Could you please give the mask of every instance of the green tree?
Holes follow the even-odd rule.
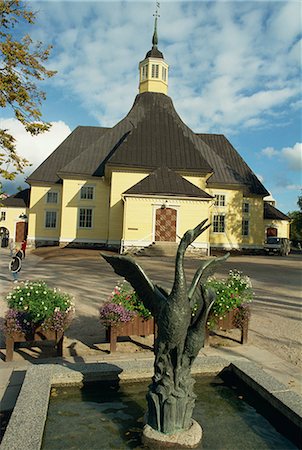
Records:
[[[302,241],[302,196],[301,194],[298,198],[297,205],[298,205],[300,210],[298,211],[293,211],[288,213],[288,215],[291,219],[290,230],[290,239],[293,241]]]
[[[297,203],[300,209],[301,212],[302,210],[302,195],[301,195],[297,197],[299,198],[298,199]]]
[[[42,121],[41,104],[45,97],[45,93],[39,89],[37,85],[41,80],[53,76],[56,72],[46,69],[43,65],[49,57],[51,46],[44,47],[42,42],[34,42],[28,34],[22,36],[21,26],[34,25],[36,18],[36,13],[30,10],[26,4],[20,0],[0,0],[0,107],[4,108],[8,107],[12,108],[16,119],[21,122],[29,133],[36,135],[49,129],[51,124]],[[29,164],[27,160],[18,155],[16,151],[16,145],[14,137],[6,129],[0,129],[0,174],[3,178],[12,180],[19,173],[23,173],[25,167]]]

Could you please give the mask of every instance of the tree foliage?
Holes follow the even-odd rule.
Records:
[[[34,42],[28,34],[22,36],[22,26],[27,25],[34,25],[36,18],[36,13],[30,10],[26,4],[20,0],[0,0],[0,107],[4,108],[9,107],[13,109],[15,118],[23,124],[29,133],[36,135],[50,128],[50,124],[42,121],[41,104],[45,97],[45,93],[38,88],[39,81],[52,76],[56,73],[47,69],[43,66],[49,57],[51,46],[44,47],[42,42]],[[4,178],[13,180],[17,173],[22,173],[29,162],[17,154],[15,138],[6,129],[0,129],[0,175]]]
[[[290,231],[290,239],[293,241],[302,241],[302,196],[301,194],[298,198],[297,205],[298,205],[300,210],[298,211],[293,211],[289,213],[288,212],[288,216],[291,218]]]
[[[302,212],[302,195],[301,195],[297,197],[299,198],[298,199],[297,203],[299,207],[301,212]]]

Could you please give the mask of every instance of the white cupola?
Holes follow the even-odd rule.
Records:
[[[144,60],[139,63],[139,93],[152,92],[163,93],[167,95],[168,87],[168,65],[165,61],[162,52],[159,51],[157,47],[158,43],[157,30],[157,15],[155,18],[154,31],[152,41],[152,49],[148,51]]]

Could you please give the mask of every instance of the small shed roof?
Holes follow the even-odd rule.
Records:
[[[289,221],[291,219],[290,218],[272,205],[270,203],[264,202],[264,219],[277,220],[285,220]]]

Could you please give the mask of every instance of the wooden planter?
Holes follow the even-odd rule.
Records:
[[[53,341],[56,348],[56,352],[57,356],[63,356],[63,346],[64,332],[59,333],[54,331],[43,331],[39,326],[34,332],[28,335],[24,333],[14,333],[6,336],[6,356],[5,361],[7,362],[13,360],[13,354],[15,347],[15,343],[27,342],[31,344],[34,342],[42,341],[46,342],[47,341]]]
[[[235,315],[235,311],[231,310],[221,319],[219,319],[213,330],[221,330],[226,331],[237,328],[241,329],[241,336],[240,343],[242,344],[246,344],[248,339],[248,327],[249,321],[248,319],[243,322],[242,326],[237,326],[234,322]],[[209,345],[209,335],[210,331],[207,325],[206,327],[205,341],[204,345]]]
[[[153,317],[147,320],[145,320],[139,316],[135,316],[130,322],[117,324],[107,327],[107,338],[110,343],[110,352],[115,352],[116,348],[117,338],[127,336],[148,336],[154,334],[154,339],[156,335],[155,322]]]

